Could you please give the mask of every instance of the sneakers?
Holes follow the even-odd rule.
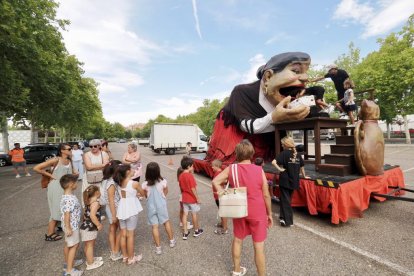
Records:
[[[16,178],[20,178],[21,177],[19,173],[18,175],[17,173]]]
[[[286,223],[284,219],[280,219],[280,221],[279,221],[281,226],[286,226]]]
[[[137,256],[136,255],[130,260],[128,257],[128,261],[127,264],[130,265],[135,264],[142,260],[142,254],[141,254]]]
[[[174,238],[172,241],[171,239],[169,245],[170,247],[171,248],[175,247],[176,243],[176,241]]]
[[[29,173],[27,173],[26,176],[29,177],[32,175]]]
[[[119,253],[111,253],[110,258],[112,261],[117,261],[123,258],[122,254],[120,253],[122,252],[117,252]]]
[[[94,257],[94,261],[103,261],[103,258],[101,257]]]
[[[75,269],[74,267],[71,272],[66,272],[66,271],[62,274],[65,276],[71,275],[72,276],[79,276],[83,274],[83,271]]]
[[[215,234],[222,235],[228,234],[230,232],[228,230],[220,229],[216,229],[214,232]]]
[[[187,240],[190,233],[191,232],[186,232],[188,233],[183,233],[183,238],[182,236],[183,240]]]
[[[155,252],[157,255],[161,255],[162,254],[162,250],[160,245],[159,247],[156,247]]]
[[[201,235],[201,233],[202,235],[204,231],[202,231],[204,230],[200,228],[200,229],[194,231],[193,237],[197,237]]]
[[[86,266],[86,270],[90,270],[98,268],[103,265],[103,261],[102,260],[100,261],[94,260],[94,262],[93,263],[89,265],[88,263]]]

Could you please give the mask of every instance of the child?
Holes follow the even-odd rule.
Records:
[[[165,229],[167,234],[169,238],[169,244],[172,249],[176,244],[171,226],[168,215],[166,196],[168,192],[167,181],[160,174],[160,169],[159,165],[155,162],[151,162],[147,164],[145,176],[145,181],[142,185],[142,189],[146,192],[147,202],[147,214],[148,224],[152,226],[152,231],[153,237],[156,247],[155,253],[159,255],[163,253],[160,245],[159,228],[159,224],[164,224]]]
[[[134,232],[136,228],[138,220],[138,214],[142,211],[142,207],[137,197],[138,192],[142,194],[146,193],[141,188],[138,182],[133,181],[132,178],[135,172],[131,169],[130,165],[123,164],[118,166],[115,171],[113,179],[118,185],[118,191],[121,197],[118,208],[117,213],[121,230],[121,237],[120,242],[123,258],[123,262],[127,262],[128,266],[134,264],[140,261],[142,258],[141,254],[137,256],[134,253]]]
[[[272,201],[279,202],[279,200],[274,194],[274,190],[273,190],[275,185],[274,184],[275,182],[271,180],[268,180],[269,192]],[[264,167],[264,159],[260,157],[257,157],[254,162],[255,164],[255,165],[259,166]],[[267,179],[268,179],[267,176],[268,178],[267,174],[265,174]]]
[[[186,144],[186,148],[185,148],[187,156],[190,156],[192,148],[192,144],[191,142],[187,142]]]
[[[85,206],[84,215],[84,219],[80,229],[81,238],[84,243],[84,250],[86,258],[86,270],[91,270],[99,267],[103,265],[102,257],[94,257],[94,247],[98,232],[103,229],[103,225],[100,223],[101,219],[99,199],[101,195],[98,187],[94,185],[90,185],[83,193],[83,198]]]
[[[180,193],[179,201],[180,207],[179,216],[180,226],[182,229],[183,225],[182,220],[184,212],[183,210],[182,195]],[[180,167],[177,170],[177,182],[179,182],[179,177],[184,170]],[[191,222],[187,221],[187,229],[190,230],[193,228],[193,224],[192,226]],[[190,158],[187,156],[183,156],[183,160],[185,158]]]
[[[346,90],[344,93],[344,98],[338,101],[336,105],[339,110],[340,108],[341,112],[343,112],[348,114],[351,124],[351,126],[353,126],[355,121],[353,114],[354,111],[358,109],[354,101],[354,95],[353,91],[354,85],[353,81],[349,79],[347,79],[344,83],[344,87]]]
[[[106,212],[110,224],[109,229],[108,237],[111,253],[110,257],[112,261],[116,261],[122,259],[122,255],[120,251],[120,236],[118,218],[117,220],[116,214],[120,199],[119,193],[115,183],[113,179],[113,175],[118,165],[123,164],[118,160],[112,160],[104,167],[103,174],[103,180],[102,185],[104,192],[102,196],[106,204]]]
[[[64,275],[82,275],[83,271],[78,270],[72,267],[80,265],[84,262],[83,261],[79,262],[80,261],[74,262],[76,251],[78,247],[79,241],[79,227],[81,212],[81,206],[77,198],[72,192],[77,188],[77,181],[78,175],[67,174],[62,176],[60,180],[60,184],[64,192],[61,199],[60,206],[61,211],[62,215],[61,217],[62,227],[65,234],[65,238],[64,255],[66,266],[66,270],[64,271]]]
[[[193,236],[196,237],[200,236],[204,232],[199,226],[198,218],[197,214],[200,210],[200,200],[197,194],[196,187],[196,183],[195,179],[193,175],[193,160],[190,158],[183,158],[181,161],[181,166],[184,171],[180,174],[179,179],[179,183],[182,196],[183,210],[184,211],[182,220],[183,226],[183,240],[188,240],[189,232],[187,228],[187,220],[188,212],[192,212],[192,219],[194,224],[195,230]]]
[[[281,226],[293,226],[293,211],[291,205],[291,197],[294,189],[299,189],[299,170],[304,178],[308,178],[305,174],[304,166],[304,162],[300,154],[298,157],[294,142],[292,137],[287,136],[281,139],[281,143],[284,150],[280,153],[272,163],[281,173],[279,178],[280,200],[280,222]]]
[[[217,229],[215,229],[214,233],[217,234],[228,234],[227,218],[223,218],[222,216],[221,221],[221,223],[217,223],[216,225]],[[212,169],[214,173],[213,178],[213,179],[222,172],[221,166],[222,168],[222,163],[220,160],[216,159],[212,162]],[[216,189],[213,184],[212,186],[213,194],[217,207],[219,207],[219,203],[218,194]],[[218,229],[221,227],[223,229]]]

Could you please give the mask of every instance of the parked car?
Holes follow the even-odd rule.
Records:
[[[57,147],[57,145],[51,144],[31,144],[23,148],[24,150],[24,157],[28,163],[39,163],[47,160],[56,156],[58,152]]]
[[[334,140],[335,138],[335,134],[332,132],[329,132],[325,133],[321,133],[320,136],[320,140]],[[314,136],[312,139],[314,140]]]
[[[127,142],[126,139],[120,139],[119,138],[118,143],[126,143]]]
[[[11,165],[11,159],[9,155],[4,153],[0,153],[0,167],[6,166],[7,165]]]

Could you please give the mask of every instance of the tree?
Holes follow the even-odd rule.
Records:
[[[378,91],[376,95],[381,111],[381,119],[386,120],[387,124],[391,123],[394,117],[400,115],[404,117],[404,121],[407,122],[407,115],[414,113],[414,93],[412,93],[414,84],[414,20],[414,14],[409,19],[407,23],[399,33],[392,33],[384,39],[379,39],[380,48],[378,51],[370,53],[357,67],[355,71],[357,78],[357,85],[363,89],[373,87]],[[408,125],[406,125],[405,130],[406,142],[411,143],[409,134]]]

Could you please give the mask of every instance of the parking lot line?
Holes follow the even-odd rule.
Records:
[[[322,238],[330,241],[340,246],[350,250],[356,253],[365,257],[394,270],[404,274],[414,276],[414,271],[407,268],[399,265],[369,252],[359,248],[353,245],[337,239],[329,235],[316,230],[303,224],[299,223],[295,223],[295,225],[302,229],[307,231]]]
[[[12,198],[16,195],[31,187],[36,184],[40,185],[39,180],[40,179],[35,179],[33,180],[34,182],[28,185],[23,185],[25,186],[21,189],[11,194],[7,197],[1,200],[0,203],[1,203],[7,200]]]

